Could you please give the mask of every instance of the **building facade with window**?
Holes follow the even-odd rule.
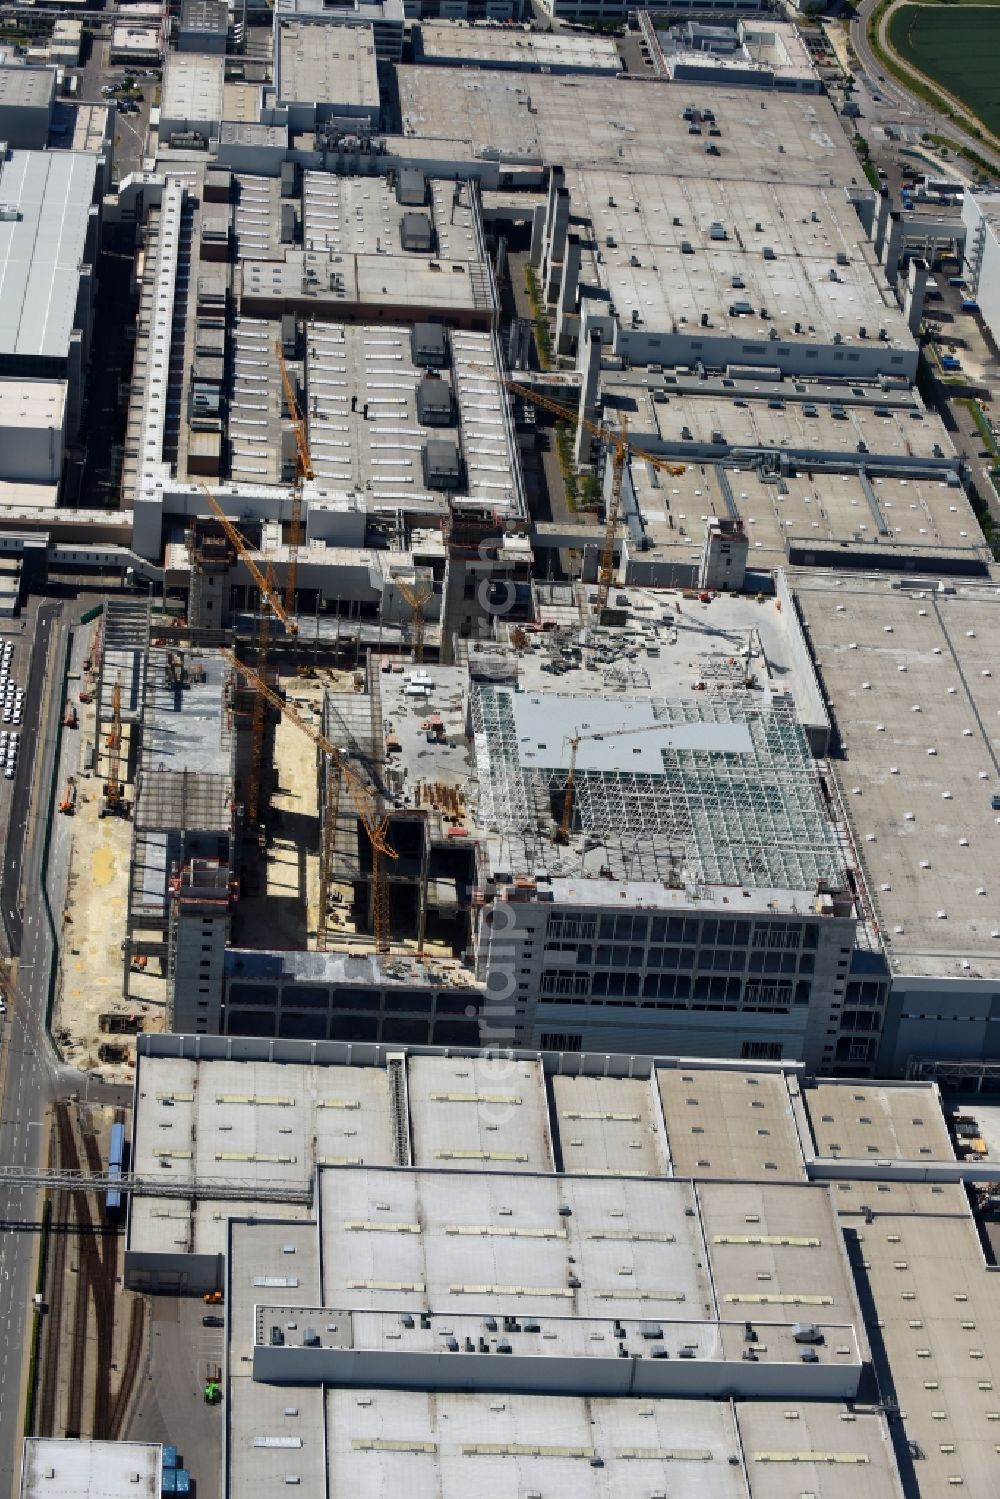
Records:
[[[692,890],[599,880],[575,881],[537,881],[531,890],[512,888],[484,915],[480,945],[481,971],[485,980],[484,1023],[500,1034],[506,1017],[519,1043],[548,1050],[618,1050],[626,1041],[654,1052],[669,1051],[682,1038],[696,1055],[751,1058],[800,1057],[808,1066],[829,1071],[835,1064],[858,924],[851,901],[834,895],[708,887]]]

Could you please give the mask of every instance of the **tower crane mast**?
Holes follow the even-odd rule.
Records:
[[[275,340],[275,349],[280,369],[285,401],[292,424],[296,443],[296,474],[292,492],[287,568],[284,597],[285,610],[290,614],[294,612],[297,582],[297,564],[301,538],[302,483],[315,477],[308,441],[305,422],[299,408],[293,383],[284,355],[281,338]]]
[[[433,583],[413,587],[397,578],[393,582],[398,591],[411,609],[412,619],[413,656],[416,663],[422,663],[424,658],[424,643],[425,617],[423,611],[424,605],[433,595]]]
[[[564,796],[560,820],[553,839],[558,844],[566,844],[569,839],[573,813],[578,749],[580,744],[588,741],[601,740],[648,732],[656,727],[654,723],[641,725],[607,729],[585,734],[577,732],[565,738],[563,742],[570,744],[570,759],[564,791]]]
[[[200,484],[200,488],[227,537],[246,567],[253,581],[261,593],[261,599],[281,621],[288,633],[294,636],[298,631],[298,625],[284,605],[273,580],[269,582],[252,554],[250,544],[226,514],[223,508],[206,485]]]

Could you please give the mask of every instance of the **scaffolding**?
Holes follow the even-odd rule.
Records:
[[[573,831],[618,846],[641,879],[660,864],[655,849],[667,846],[695,882],[811,892],[821,880],[836,889],[845,884],[846,855],[825,803],[817,769],[791,699],[783,695],[766,702],[745,698],[646,700],[652,733],[664,731],[657,752],[663,770],[629,770],[623,754],[620,768],[577,769],[574,782]],[[554,736],[549,763],[524,764],[516,714],[516,698],[508,689],[481,682],[472,693],[472,713],[480,786],[480,823],[500,833],[521,834],[534,827],[552,829],[553,805],[562,805],[567,779],[564,745]],[[669,732],[688,725],[702,726],[704,733],[694,737]],[[553,717],[572,718],[553,700]],[[733,726],[744,730],[735,749]]]

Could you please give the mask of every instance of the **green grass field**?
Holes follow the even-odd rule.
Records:
[[[959,99],[995,134],[1000,134],[1000,69],[996,63],[1000,54],[1000,7],[984,5],[940,6],[904,5],[892,17],[889,30],[891,44],[899,55]]]

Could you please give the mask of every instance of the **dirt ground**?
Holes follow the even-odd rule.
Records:
[[[62,917],[60,981],[52,1027],[65,1060],[85,1070],[98,1070],[107,1081],[132,1081],[134,1042],[130,1035],[115,1033],[101,1026],[101,1015],[140,1016],[142,1030],[163,1029],[165,981],[154,973],[131,974],[133,994],[151,1002],[126,1001],[123,997],[123,943],[125,936],[132,826],[128,818],[98,817],[102,788],[101,777],[84,769],[84,747],[95,742],[94,705],[80,705],[80,728],[74,738],[80,760],[75,769],[77,789],[75,812],[64,820],[70,835],[65,901],[56,918]],[[122,1046],[128,1054],[125,1060],[102,1062],[99,1050],[102,1045]]]

